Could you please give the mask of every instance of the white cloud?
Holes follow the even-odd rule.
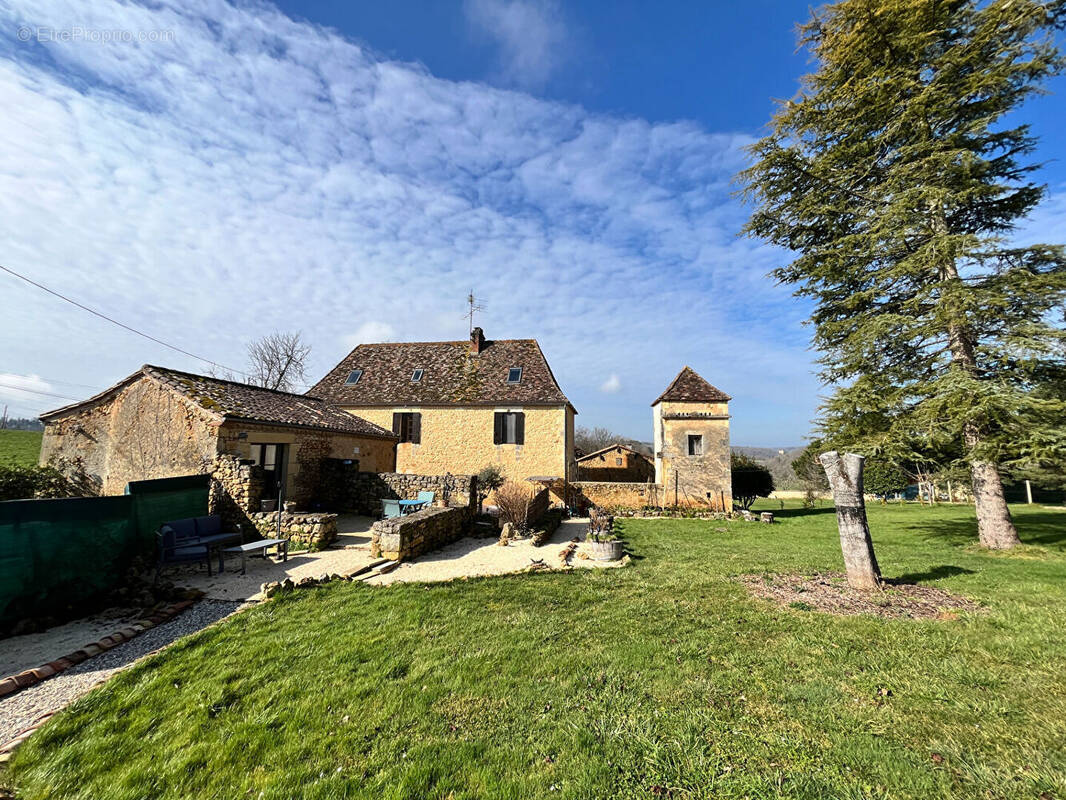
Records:
[[[504,80],[510,84],[527,88],[537,88],[543,86],[557,69],[568,59],[572,43],[558,4],[547,0],[465,0],[464,9],[468,19],[477,31],[490,38],[497,46]]]
[[[241,367],[247,342],[273,330],[301,330],[313,347],[312,379],[331,369],[354,339],[465,339],[464,299],[471,287],[487,306],[478,320],[490,338],[536,337],[585,425],[604,424],[640,439],[650,435],[647,407],[685,362],[734,397],[733,441],[760,445],[798,442],[817,403],[801,303],[764,277],[782,255],[736,236],[745,214],[729,193],[748,135],[709,132],[694,124],[621,119],[482,85],[439,80],[420,67],[378,59],[334,32],[289,19],[269,5],[203,0],[135,5],[96,0],[0,3],[0,108],[19,109],[0,126],[0,229],[5,265],[155,336],[229,366]],[[203,371],[204,366],[126,332],[1,274],[3,369],[106,386],[147,362]],[[174,31],[174,42],[17,42],[10,33],[24,23],[61,29],[76,23],[85,28]],[[600,389],[602,363],[639,365],[610,403]]]
[[[357,345],[375,343],[397,341],[396,330],[394,326],[386,322],[375,320],[367,320],[353,333],[342,337],[343,344],[349,349],[354,349]]]
[[[33,416],[43,411],[62,406],[70,402],[64,397],[69,393],[61,392],[38,375],[24,375],[0,372],[0,412],[3,406],[8,406],[8,417]]]
[[[600,391],[609,394],[613,394],[618,393],[621,389],[621,382],[619,376],[616,374],[611,374],[600,386]]]

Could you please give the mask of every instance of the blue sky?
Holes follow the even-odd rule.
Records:
[[[585,425],[606,425],[627,436],[650,439],[650,402],[685,363],[733,396],[733,443],[782,447],[803,441],[818,401],[803,304],[764,276],[787,256],[736,235],[746,216],[730,182],[772,111],[773,99],[791,96],[809,63],[795,45],[794,25],[808,15],[808,3],[553,3],[542,0],[467,0],[444,2],[229,4],[213,0],[144,5],[93,0],[49,0],[0,6],[0,102],[10,113],[0,127],[0,262],[140,329],[227,365],[241,367],[247,342],[274,329],[300,329],[313,347],[312,382],[360,341],[463,338],[464,297],[471,288],[487,305],[479,320],[489,337],[537,337]],[[0,275],[0,401],[27,415],[90,394],[148,362],[201,371],[205,365],[141,339]],[[1039,136],[1051,196],[1019,237],[1063,242],[1066,178],[1056,134],[1064,118],[1056,95],[1033,101],[1023,112]],[[119,41],[100,41],[105,31],[131,32]]]

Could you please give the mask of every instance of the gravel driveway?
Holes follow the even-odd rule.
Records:
[[[238,602],[203,600],[170,621],[153,628],[130,640],[40,683],[0,700],[0,747],[46,714],[60,710],[96,686],[143,657],[166,646],[184,636],[200,630],[234,613],[245,604]]]

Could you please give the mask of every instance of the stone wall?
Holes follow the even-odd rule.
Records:
[[[349,511],[371,516],[380,516],[382,512],[381,499],[415,499],[420,491],[434,491],[434,505],[476,507],[477,478],[473,475],[417,475],[401,473],[379,473],[359,471],[358,463],[345,463],[340,460],[330,459],[323,463],[321,485],[324,507],[338,511]]]
[[[597,506],[603,508],[639,509],[648,506],[658,506],[662,504],[663,488],[651,482],[592,482],[583,481],[571,483],[571,490],[576,495],[573,499],[578,507]]]
[[[472,506],[446,508],[434,507],[411,514],[375,522],[371,531],[371,552],[373,556],[398,560],[416,556],[455,541],[465,536],[475,513]]]
[[[209,497],[209,513],[221,515],[227,530],[233,530],[239,525],[246,533],[246,538],[256,527],[251,515],[259,511],[263,484],[262,469],[249,461],[233,454],[220,454],[215,459]]]
[[[550,489],[544,488],[531,497],[526,516],[526,521],[527,525],[531,525],[541,518],[548,510],[551,502]]]
[[[323,549],[338,539],[337,514],[324,513],[281,512],[281,538],[288,539],[292,545],[307,545],[312,549]],[[249,515],[252,523],[262,538],[278,538],[278,512],[258,512]]]

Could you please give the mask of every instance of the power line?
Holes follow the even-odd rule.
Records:
[[[0,264],[0,269],[46,292],[90,313],[137,335],[192,358],[202,361],[220,369],[226,370],[247,377],[244,372],[234,369],[197,355],[127,325],[47,287]]]
[[[78,388],[83,388],[93,390],[98,392],[103,391],[103,387],[78,383],[36,375],[25,375],[10,371],[0,370],[0,375],[15,376],[31,379],[37,378],[49,384],[61,384]]]
[[[66,396],[26,388],[0,382],[0,388],[24,392],[37,395],[79,402],[78,398],[74,398]]]

